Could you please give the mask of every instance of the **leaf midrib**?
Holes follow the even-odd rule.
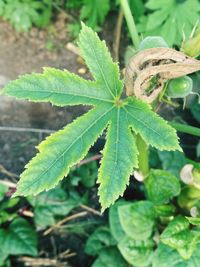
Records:
[[[127,113],[132,117],[138,122],[142,124],[147,128],[152,131],[157,135],[162,138],[166,141],[167,141],[166,137],[163,136],[152,128],[147,125],[147,124],[140,120],[139,120],[135,117],[124,107],[123,108],[125,111]],[[130,106],[132,109],[133,107]],[[128,106],[130,105],[126,105]]]
[[[107,112],[105,112],[87,128],[83,131],[82,135],[78,136],[70,145],[61,155],[57,158],[56,159],[52,164],[51,162],[51,165],[36,178],[38,179],[36,179],[32,182],[32,186],[33,185],[45,174],[56,164],[58,160],[60,160],[61,156],[62,158],[64,154],[67,153],[67,152],[74,144],[80,137],[81,139],[83,135],[94,125],[115,107],[113,106],[109,109],[105,111]],[[26,191],[29,186],[28,184],[24,189],[23,187],[23,191]],[[68,165],[68,169],[69,168],[75,164],[74,162],[72,165]],[[26,196],[25,192],[24,195],[25,196]]]
[[[91,42],[91,46],[92,52],[95,58],[96,62],[96,64],[97,64],[100,71],[105,84],[112,97],[115,99],[115,95],[113,94],[111,89],[109,85],[110,84],[108,84],[103,71],[99,63],[99,60],[97,58],[93,44],[93,42]]]
[[[115,101],[101,98],[98,98],[90,96],[77,94],[65,92],[48,91],[38,90],[34,91],[36,90],[28,90],[26,91],[34,93],[37,92],[45,94],[46,93],[47,95],[47,93],[51,94],[51,95],[47,97],[51,97],[52,94],[64,95],[68,95],[73,96],[83,97],[96,100],[98,101],[102,101],[110,103],[112,103]],[[15,92],[23,92],[20,90],[15,90]],[[14,97],[18,98],[21,96],[16,96]],[[28,96],[25,98],[29,98]],[[38,101],[40,101],[39,99]]]

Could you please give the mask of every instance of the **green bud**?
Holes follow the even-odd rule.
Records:
[[[181,51],[185,53],[187,55],[191,57],[198,57],[200,54],[200,27],[196,32],[194,36],[195,37],[193,37],[188,40],[183,42],[181,49]]]

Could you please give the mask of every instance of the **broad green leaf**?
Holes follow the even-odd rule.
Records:
[[[118,209],[120,206],[127,205],[128,203],[122,199],[122,200],[117,201],[116,203],[109,208],[109,224],[110,230],[112,234],[116,241],[121,241],[124,237],[125,233],[121,226],[119,216]]]
[[[147,193],[148,199],[154,203],[154,204],[159,205],[166,203],[172,198],[180,194],[181,187],[178,178],[167,172],[162,170],[151,170],[149,175],[147,179],[146,180],[145,185]]]
[[[96,1],[90,0],[83,0],[82,6],[83,4],[83,6],[81,10],[80,15],[81,20],[85,19],[86,24],[95,30],[99,30],[98,24],[99,25],[101,26],[104,21],[105,17],[107,14],[109,10],[109,0],[94,0]]]
[[[183,39],[182,32],[188,39],[193,29],[197,22],[199,18],[200,6],[198,0],[187,0],[183,1],[169,0],[163,0],[159,1],[155,0],[149,0],[146,4],[147,9],[151,11],[146,17],[141,17],[140,22],[138,26],[139,30],[143,33],[144,36],[153,36],[157,35],[161,36],[166,40],[167,40],[170,46],[175,45],[180,45]]]
[[[65,191],[60,188],[61,187],[56,187],[56,188],[49,191],[40,193],[38,196],[34,197],[29,197],[28,199],[30,203],[34,206],[34,219],[36,226],[40,229],[50,225],[53,225],[56,221],[56,216],[65,216],[74,208],[80,204],[81,200],[81,199],[78,195],[76,196],[68,196]]]
[[[123,87],[123,82],[119,79],[120,75],[118,65],[113,62],[106,46],[91,29],[83,25],[79,40],[79,46],[82,54],[96,81],[87,81],[77,76],[66,71],[60,71],[53,69],[46,69],[43,74],[34,74],[27,76],[23,76],[16,81],[11,82],[4,90],[6,94],[35,101],[50,101],[54,104],[61,105],[88,104],[94,106],[93,109],[67,126],[63,129],[53,134],[44,141],[38,147],[39,153],[28,164],[19,182],[15,196],[20,195],[35,195],[44,190],[48,190],[56,186],[63,177],[67,175],[71,167],[80,161],[87,153],[90,148],[101,134],[108,127],[107,131],[106,142],[99,172],[98,182],[100,182],[99,193],[102,206],[102,210],[110,206],[124,191],[129,182],[129,178],[134,168],[138,167],[137,158],[138,152],[135,143],[135,134],[139,133],[147,143],[161,150],[181,150],[178,143],[178,138],[174,129],[152,111],[149,105],[142,101],[133,97],[126,99],[120,99]]]
[[[160,47],[164,47],[168,48],[169,47],[165,40],[162,37],[158,36],[149,36],[145,38],[144,39],[140,44],[139,49],[139,50],[143,50],[151,48]]]
[[[8,187],[6,185],[2,184],[0,184],[0,201],[4,198],[7,191],[8,191]]]
[[[30,74],[21,76],[16,80],[10,83],[6,86],[5,93],[9,95],[14,96],[19,99],[27,99],[36,102],[50,102],[55,105],[59,106],[84,104],[85,105],[93,105],[101,103],[103,101],[107,102],[111,102],[111,98],[109,94],[107,94],[102,85],[94,81],[88,81],[66,70],[62,71],[57,69],[51,68],[44,68],[44,72],[41,74]]]
[[[192,114],[195,119],[200,123],[200,104],[197,102],[196,102],[192,104],[190,108]]]
[[[185,259],[189,259],[192,255],[195,249],[197,243],[200,242],[200,232],[196,231],[193,231],[189,229],[189,223],[187,219],[181,216],[177,216],[174,220],[170,222],[166,229],[165,229],[161,235],[161,241],[165,244],[177,250],[181,256]]]
[[[128,184],[129,180],[130,173],[132,173],[134,167],[138,167],[137,154],[137,149],[134,137],[130,129],[127,128],[128,122],[127,124],[126,115],[123,109],[118,108],[113,111],[111,125],[109,125],[108,131],[106,137],[106,144],[103,151],[103,158],[101,162],[101,166],[99,170],[99,174],[98,181],[100,184],[99,189],[100,201],[103,207],[106,208],[116,200],[116,195],[122,196]]]
[[[2,266],[4,262],[9,255],[9,250],[7,250],[6,246],[5,248],[5,243],[7,238],[7,234],[5,230],[4,229],[0,229],[0,245],[1,243],[0,250],[0,267],[2,263]]]
[[[138,240],[130,239],[129,237],[125,236],[123,240],[122,239],[118,245],[118,247],[122,255],[132,266],[139,267],[145,267],[150,265],[152,259],[153,253],[154,242],[151,240]]]
[[[93,109],[83,116],[79,118],[63,129],[53,134],[40,144],[38,148],[40,152],[37,156],[30,161],[26,167],[26,169],[22,175],[18,185],[17,191],[13,196],[22,195],[26,196],[31,194],[36,195],[47,188],[50,189],[56,186],[61,179],[68,174],[69,168],[75,164],[86,155],[90,147],[96,140],[106,126],[109,118],[108,114],[113,107],[108,109],[102,107]]]
[[[0,239],[1,243],[0,252],[0,258],[2,257],[1,252],[5,253],[5,255],[25,255],[36,256],[37,254],[37,238],[36,233],[29,223],[25,220],[21,218],[17,218],[10,224],[7,230],[0,230]]]
[[[177,138],[175,138],[177,132],[171,128],[168,124],[155,113],[151,110],[150,106],[140,100],[133,98],[128,98],[127,105],[123,107],[126,112],[128,123],[132,127],[135,132],[140,134],[146,143],[151,145],[160,150],[178,150],[182,151],[179,146]]]
[[[100,41],[96,33],[93,32],[90,28],[83,25],[83,27],[79,36],[79,46],[81,50],[81,53],[85,60],[93,76],[97,81],[101,81],[101,84],[104,85],[104,89],[107,96],[108,92],[112,98],[119,97],[122,92],[122,87],[123,85],[119,78],[119,68],[117,64],[113,62],[110,54],[106,45],[104,41]]]
[[[155,222],[155,212],[154,207],[152,203],[148,201],[139,201],[132,204],[125,205],[121,206],[118,208],[120,221],[122,227],[126,234],[131,238],[137,240],[144,240],[150,237],[152,233]]]
[[[182,168],[187,162],[186,158],[184,154],[178,151],[158,151],[158,155],[162,163],[162,168],[167,171],[174,175],[178,178],[180,178],[180,171]]]
[[[109,229],[106,227],[99,227],[99,228],[95,230],[93,234],[88,238],[85,248],[85,252],[90,255],[94,255],[92,256],[98,255],[101,250],[105,248],[110,247],[116,244],[116,242],[112,236]]]
[[[125,261],[120,254],[120,253],[116,248],[112,247],[102,250],[99,254],[99,256],[92,265],[92,267],[124,267],[128,267],[128,265]]]
[[[200,245],[197,245],[197,246],[191,258],[187,260],[185,260],[181,257],[177,251],[172,248],[161,243],[160,243],[156,251],[155,252],[153,259],[153,263],[152,267],[199,267],[200,265],[200,252],[199,254],[200,249]]]
[[[189,223],[193,225],[200,226],[200,218],[198,217],[185,217],[189,222]]]
[[[164,204],[162,205],[155,205],[155,210],[157,215],[163,217],[169,217],[173,216],[176,210],[176,207],[174,205],[170,204]]]

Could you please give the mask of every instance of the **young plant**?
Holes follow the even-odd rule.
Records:
[[[195,24],[199,22],[199,18],[200,6],[198,0],[184,0],[186,1],[168,0],[169,1],[163,0],[159,1],[155,0],[148,0],[145,6],[146,6],[147,10],[151,11],[148,16],[144,16],[140,18],[140,22],[138,26],[138,30],[145,36],[153,35],[153,36],[157,35],[161,36],[166,40],[167,40],[170,46],[175,45],[180,45],[182,41],[183,36],[188,38]]]
[[[163,119],[151,110],[151,106],[140,99],[133,96],[122,98],[123,82],[119,77],[119,69],[117,64],[113,62],[106,46],[91,29],[83,24],[79,39],[79,46],[81,53],[87,64],[95,80],[85,80],[65,70],[63,71],[50,68],[45,68],[43,74],[34,74],[21,76],[18,80],[10,82],[4,90],[5,94],[13,96],[19,99],[27,99],[37,102],[41,101],[45,102],[49,101],[54,105],[60,106],[71,105],[89,105],[94,107],[91,110],[61,130],[53,134],[44,141],[38,147],[39,153],[30,161],[20,179],[15,196],[20,196],[35,195],[44,190],[48,190],[56,186],[68,173],[70,168],[81,160],[87,153],[90,148],[105,129],[107,129],[106,140],[98,176],[100,202],[102,206],[102,211],[111,205],[124,191],[129,182],[129,178],[134,169],[138,167],[138,151],[136,143],[136,135],[150,145],[160,150],[181,150],[175,130]]]
[[[18,32],[27,31],[34,25],[38,27],[42,27],[47,26],[50,21],[51,16],[52,12],[52,0],[42,0],[44,1],[32,0],[28,1],[24,0],[1,0],[0,3],[0,16],[9,21]]]

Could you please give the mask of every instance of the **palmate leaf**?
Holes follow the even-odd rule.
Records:
[[[119,77],[119,69],[117,64],[113,62],[106,46],[90,28],[83,25],[79,40],[79,46],[83,56],[91,72],[96,81],[87,81],[67,71],[56,70],[51,68],[45,69],[43,74],[35,74],[22,76],[17,80],[9,83],[4,90],[7,95],[11,95],[16,97],[36,101],[49,101],[53,104],[58,106],[83,104],[94,106],[90,111],[67,126],[63,129],[53,134],[40,144],[38,148],[39,152],[28,164],[18,184],[15,196],[20,195],[34,195],[44,190],[48,190],[56,186],[61,179],[68,174],[70,167],[77,163],[83,158],[102,132],[107,128],[106,142],[99,172],[98,182],[100,183],[99,192],[101,205],[103,210],[111,205],[124,191],[129,181],[129,177],[134,168],[138,168],[137,156],[138,152],[135,142],[135,137],[134,133],[140,134],[147,143],[161,150],[181,150],[175,130],[170,126],[161,118],[152,111],[150,106],[138,99],[131,97],[124,99],[120,99],[123,88],[123,83]]]
[[[150,11],[149,15],[145,17],[145,16],[141,17],[140,22],[138,25],[138,30],[145,36],[153,36],[158,35],[162,36],[166,40],[167,40],[170,46],[175,45],[180,45],[183,39],[183,32],[186,37],[189,38],[193,28],[199,20],[200,5],[198,0],[187,0],[183,1],[169,0],[147,0],[146,6]]]

